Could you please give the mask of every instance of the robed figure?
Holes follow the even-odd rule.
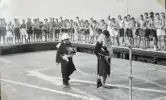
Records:
[[[64,84],[65,88],[68,88],[69,87],[69,83],[68,81],[70,80],[69,76],[76,70],[75,65],[73,63],[73,55],[77,54],[76,53],[75,49],[73,48],[69,40],[69,38],[68,34],[64,33],[62,36],[62,39],[60,44],[59,44],[56,56],[56,62],[57,64],[61,63],[61,70],[63,82],[63,86]]]
[[[104,30],[100,35],[97,42],[95,46],[95,50],[94,51],[98,59],[97,64],[98,62],[97,67],[97,88],[101,86],[106,87],[105,84],[107,77],[110,76],[111,58],[113,54],[112,45],[112,44],[109,32],[106,30]],[[101,82],[101,78],[102,76],[102,80]]]

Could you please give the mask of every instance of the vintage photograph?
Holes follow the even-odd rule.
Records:
[[[166,100],[166,0],[0,0],[0,96],[1,100]]]

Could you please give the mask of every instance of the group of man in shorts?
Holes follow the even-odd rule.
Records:
[[[32,19],[28,18],[27,21],[23,20],[21,24],[18,19],[14,19],[14,23],[10,22],[7,24],[4,19],[0,19],[0,37],[1,35],[0,41],[5,41],[5,35],[7,38],[7,42],[12,43],[13,39],[17,43],[30,42],[34,41],[39,42],[46,41],[53,41],[60,40],[62,34],[67,33],[71,37],[71,41],[75,42],[92,44],[96,43],[98,37],[102,32],[104,30],[108,30],[112,39],[112,41],[113,45],[122,46],[131,45],[134,47],[138,48],[143,46],[143,48],[150,48],[151,40],[153,40],[153,44],[154,50],[160,49],[165,50],[166,48],[166,43],[165,39],[166,33],[166,27],[165,14],[164,12],[160,13],[155,13],[151,12],[149,13],[145,13],[143,14],[137,19],[128,15],[123,17],[120,15],[116,18],[111,18],[111,16],[107,16],[109,18],[98,21],[92,18],[88,20],[84,20],[79,18],[80,17],[76,17],[76,21],[75,21],[71,19],[63,19],[63,17],[58,18],[54,18],[50,17],[48,20],[47,18],[42,21],[38,18],[37,18],[32,21]]]

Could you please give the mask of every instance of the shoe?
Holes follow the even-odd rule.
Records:
[[[70,88],[70,86],[69,85],[65,85],[64,88]]]
[[[103,88],[109,88],[105,85],[103,85]]]
[[[103,85],[100,79],[97,79],[97,88],[98,88],[102,86],[103,86]]]

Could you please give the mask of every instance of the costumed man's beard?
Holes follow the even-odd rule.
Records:
[[[107,47],[107,49],[111,55],[113,53],[112,44],[110,37],[108,38],[103,39],[102,43],[103,41],[103,46]]]
[[[62,42],[65,44],[69,44],[70,43],[68,39],[66,42],[66,40]]]

